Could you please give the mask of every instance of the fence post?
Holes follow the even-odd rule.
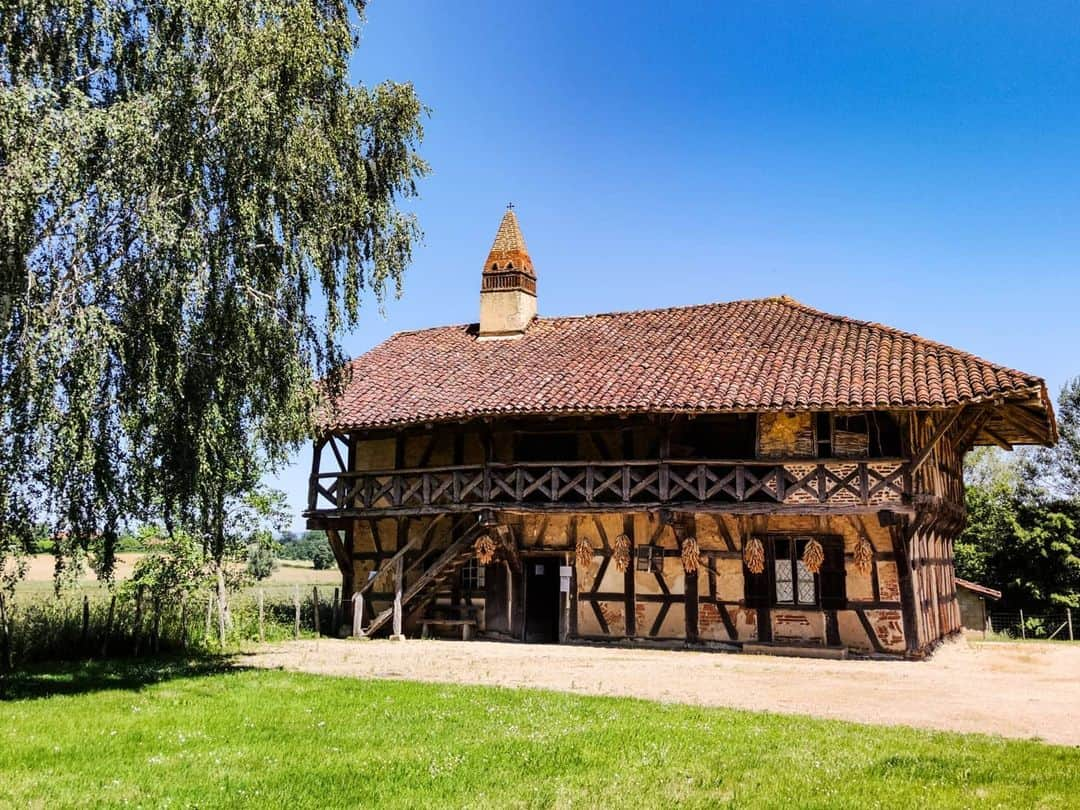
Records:
[[[90,610],[89,601],[89,596],[84,594],[82,608],[81,646],[85,649],[87,647],[89,638]]]
[[[264,591],[260,588],[258,592],[258,639],[261,644],[264,640]]]
[[[205,619],[205,643],[208,647],[209,642],[212,637],[213,608],[214,606],[214,595],[212,590],[208,595],[207,603],[207,607]]]
[[[161,610],[160,599],[160,595],[155,593],[153,599],[153,609],[152,628],[151,635],[153,652],[157,655],[160,651],[160,616]]]
[[[114,592],[111,597],[107,615],[106,624],[103,636],[101,651],[101,656],[106,658],[113,626],[116,602],[116,596]]]
[[[317,638],[321,636],[320,619],[320,606],[317,586],[313,586],[312,596],[313,610],[314,615],[313,620],[314,631]]]
[[[217,600],[218,614],[217,616],[219,643],[223,650],[226,638],[226,598],[224,577],[222,569],[219,564],[217,571]]]
[[[1071,613],[1071,608],[1067,608],[1067,618],[1069,637],[1069,641],[1074,641],[1073,628]]]
[[[332,614],[331,619],[332,623],[330,636],[337,638],[340,634],[340,615],[339,592],[339,588],[335,587],[333,594],[332,609]]]
[[[188,595],[186,591],[181,591],[180,596],[180,646],[182,650],[187,650],[187,597]]]
[[[0,672],[9,672],[12,668],[12,653],[9,633],[8,629],[7,610],[6,603],[3,591],[0,589]]]
[[[300,609],[299,586],[294,584],[293,596],[294,608],[294,638],[299,640],[300,634]]]
[[[1022,608],[1019,612],[1021,632],[1023,640],[1026,640],[1026,632],[1024,616]]]
[[[134,625],[134,655],[137,657],[140,651],[142,628],[142,602],[144,589],[144,585],[139,585],[136,590]]]

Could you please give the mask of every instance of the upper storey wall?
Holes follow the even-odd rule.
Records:
[[[353,469],[360,471],[424,468],[485,463],[652,460],[660,459],[709,460],[761,460],[902,458],[909,428],[909,417],[902,413],[837,414],[800,412],[796,413],[737,414],[701,417],[606,419],[507,420],[490,424],[437,425],[394,433],[363,434],[356,439]]]

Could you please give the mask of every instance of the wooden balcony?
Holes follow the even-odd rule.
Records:
[[[686,460],[486,464],[391,470],[316,472],[310,478],[308,519],[393,515],[418,515],[473,511],[486,508],[513,511],[640,511],[659,508],[757,513],[781,512],[822,514],[881,510],[907,511],[910,505],[908,463],[902,459],[830,460],[736,461]]]

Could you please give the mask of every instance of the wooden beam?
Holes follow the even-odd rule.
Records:
[[[1013,445],[992,430],[988,427],[984,426],[980,432],[988,437],[998,446],[1006,451],[1010,451],[1013,449]]]
[[[1048,427],[1033,417],[1025,410],[1006,406],[1001,409],[1000,419],[1016,429],[1034,439],[1041,442],[1047,441]]]
[[[942,438],[958,419],[965,409],[962,407],[952,412],[950,416],[937,427],[929,440],[913,459],[910,466],[910,474],[914,475],[926,460]]]

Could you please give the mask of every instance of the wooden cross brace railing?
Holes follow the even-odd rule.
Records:
[[[342,471],[315,474],[310,491],[308,515],[334,513],[338,515],[425,514],[493,508],[572,508],[584,510],[663,506],[667,505],[780,504],[858,505],[899,504],[908,496],[908,464],[900,459],[869,460],[712,461],[696,460],[573,462],[464,465],[400,470]]]

